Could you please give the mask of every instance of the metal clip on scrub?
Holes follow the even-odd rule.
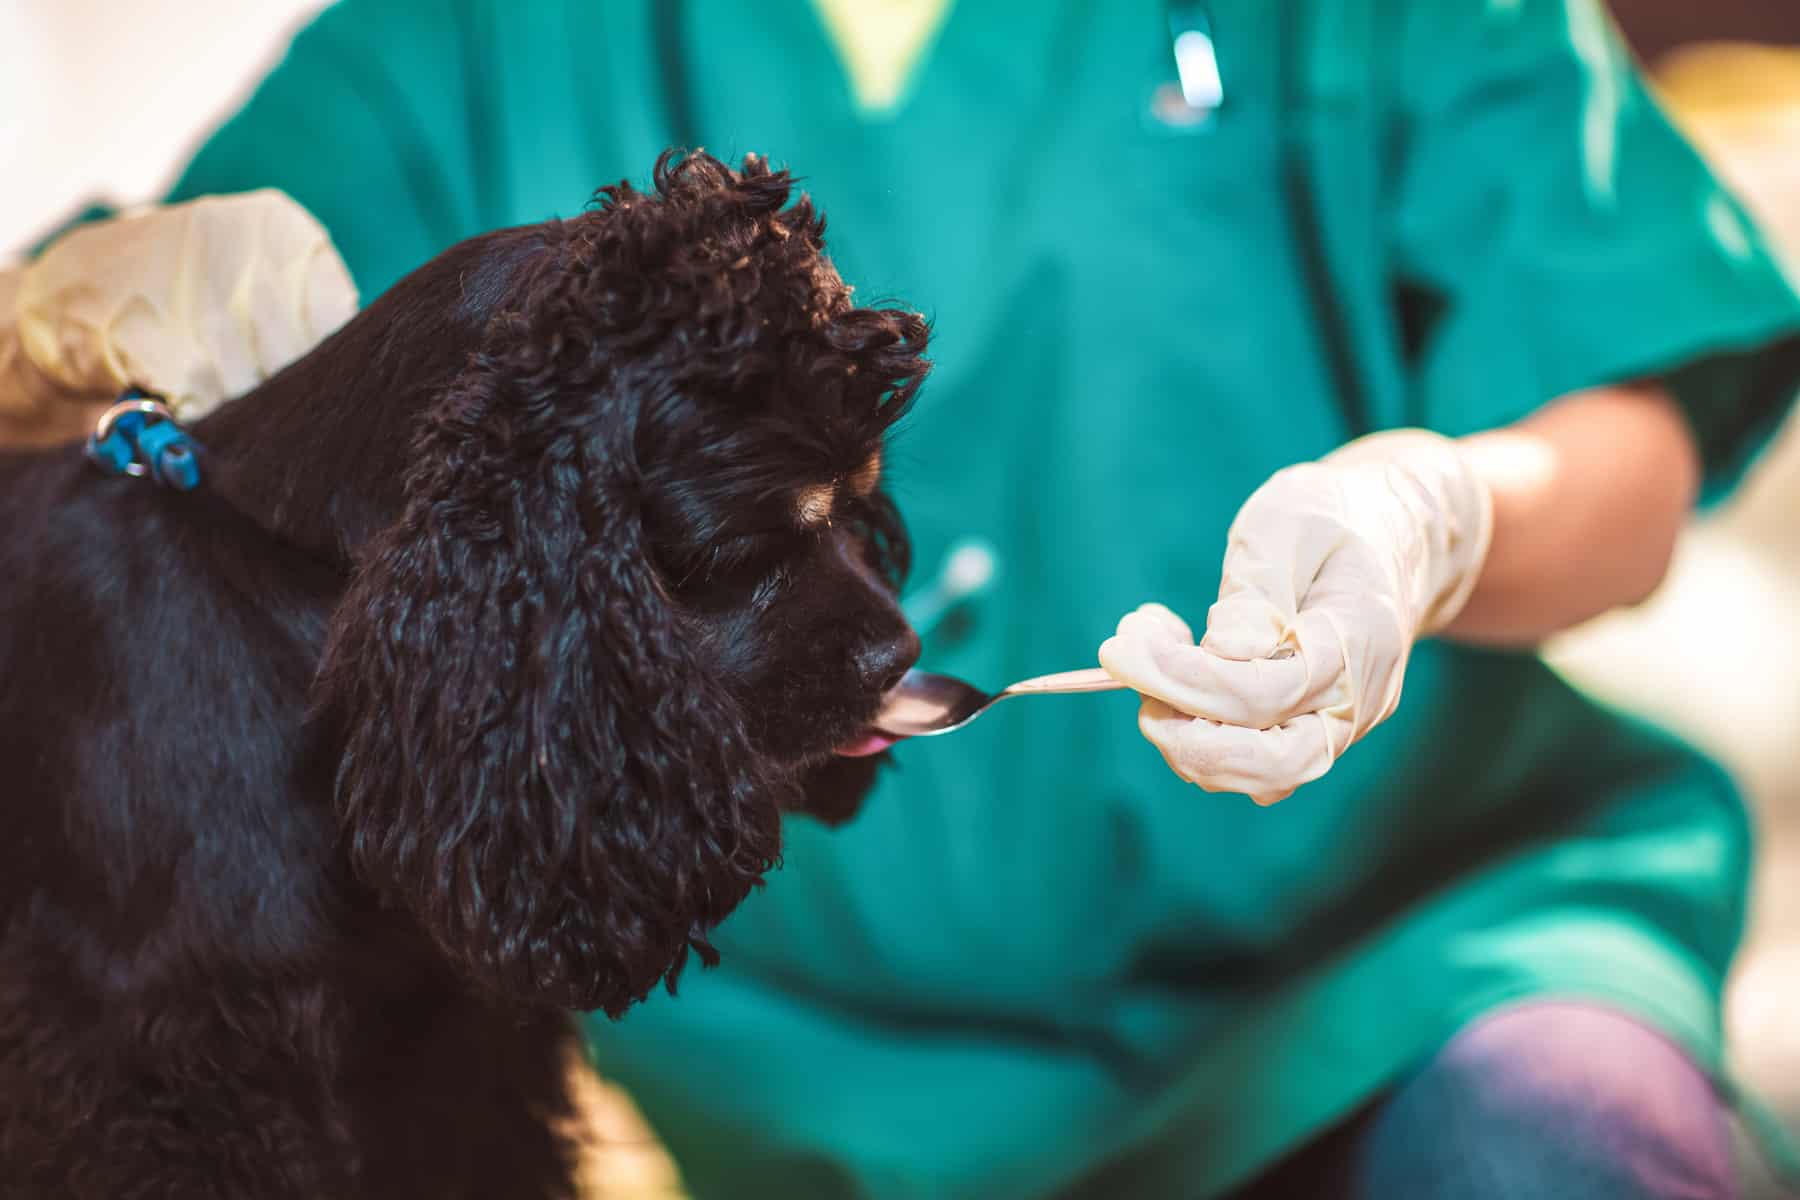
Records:
[[[87,458],[107,474],[150,478],[157,483],[181,491],[192,491],[201,482],[198,447],[167,407],[142,390],[133,387],[101,415],[86,445]]]

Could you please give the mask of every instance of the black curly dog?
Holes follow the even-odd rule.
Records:
[[[303,360],[196,426],[206,480],[191,494],[100,475],[74,450],[0,456],[0,1137],[0,1196],[87,1198],[569,1197],[575,1193],[568,1087],[575,1009],[620,1013],[683,966],[777,859],[784,808],[840,819],[852,813],[881,760],[844,756],[918,646],[893,599],[908,549],[879,481],[883,437],[924,378],[925,322],[909,311],[858,307],[822,250],[823,220],[755,157],[736,170],[698,154],[658,162],[653,192],[610,186],[581,217],[490,233],[454,247],[398,284]]]

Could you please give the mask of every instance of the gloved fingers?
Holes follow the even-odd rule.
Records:
[[[1295,610],[1273,601],[1262,591],[1248,587],[1231,587],[1209,608],[1201,644],[1210,652],[1222,658],[1243,661],[1273,658],[1285,648],[1290,648],[1290,624]]]
[[[201,282],[184,316],[212,369],[211,378],[184,397],[190,415],[198,416],[222,400],[246,392],[309,349],[314,340],[307,331],[303,297],[295,290],[289,276],[297,259],[308,253],[302,238],[323,242],[323,234],[309,216],[277,192],[266,191],[210,199],[184,210],[189,218],[183,241],[183,275]]]
[[[310,348],[354,313],[358,301],[352,280],[322,227],[305,209],[279,191],[202,198],[81,227],[59,238],[27,271],[19,302],[21,344],[38,373],[69,391],[114,391],[130,382],[162,394],[180,418],[191,421],[264,380]]]
[[[1325,718],[1312,714],[1270,729],[1250,729],[1186,715],[1151,696],[1140,704],[1139,727],[1145,738],[1157,747],[1174,773],[1208,791],[1241,793],[1264,805],[1275,803],[1328,771],[1335,760]]]
[[[36,413],[41,406],[38,390],[32,386],[36,378],[19,340],[16,315],[17,297],[23,272],[22,266],[0,267],[0,417],[21,420]]]
[[[1317,531],[1298,509],[1273,507],[1280,494],[1269,485],[1239,515],[1223,561],[1219,595],[1208,612],[1202,646],[1225,658],[1244,660],[1272,657],[1291,645],[1290,626],[1336,545],[1335,535]],[[1279,473],[1275,479],[1291,489],[1287,473]]]
[[[1120,682],[1185,714],[1255,729],[1272,728],[1300,710],[1313,690],[1311,673],[1304,656],[1296,654],[1283,658],[1228,659],[1176,636],[1156,617],[1138,613],[1121,622],[1119,633],[1100,647],[1101,665]]]
[[[264,345],[264,359],[271,372],[308,350],[355,314],[359,297],[347,267],[321,224],[305,209],[278,190],[266,189],[245,195],[242,202],[255,205],[259,221],[255,244],[255,265],[282,300],[275,310],[280,319],[258,321],[258,329],[273,327],[281,340]]]
[[[82,397],[59,388],[38,371],[25,350],[17,323],[17,301],[25,271],[22,266],[0,268],[0,446],[17,448],[54,445],[78,440],[92,429],[95,418],[113,398],[104,392]]]
[[[290,357],[298,357],[356,315],[359,305],[359,295],[346,263],[328,239],[312,243],[301,256],[293,259],[286,273],[290,279],[289,286],[298,297],[295,307],[301,318],[294,329],[301,343]]]
[[[256,343],[254,309],[266,300],[255,270],[257,222],[224,223],[220,206],[231,203],[221,198],[210,205],[184,209],[185,227],[182,232],[180,277],[193,281],[193,287],[182,296],[182,305],[175,323],[189,334],[198,357],[179,396],[180,409],[187,418],[225,397],[248,389],[260,375],[260,356]]]
[[[1118,635],[1131,636],[1152,635],[1158,633],[1172,640],[1191,645],[1195,642],[1194,633],[1188,623],[1166,606],[1159,603],[1152,602],[1143,604],[1120,619],[1116,629]]]
[[[253,223],[249,233],[240,239],[235,251],[242,260],[230,307],[255,365],[256,377],[245,382],[247,387],[261,381],[307,351],[354,314],[358,298],[346,267],[323,229],[312,215],[278,191],[264,190],[221,202],[242,205],[245,215],[234,219]],[[211,219],[226,226],[218,240],[231,247],[228,212]]]

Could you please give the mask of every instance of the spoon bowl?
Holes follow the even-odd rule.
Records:
[[[872,728],[896,738],[935,736],[964,727],[1001,699],[1021,695],[1067,694],[1119,690],[1125,687],[1101,668],[1091,668],[1033,677],[992,693],[985,692],[956,677],[912,670],[889,692]]]

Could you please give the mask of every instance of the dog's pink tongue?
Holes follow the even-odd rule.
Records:
[[[900,738],[870,729],[861,733],[848,742],[836,748],[834,754],[846,757],[865,757],[880,753],[898,742]]]

